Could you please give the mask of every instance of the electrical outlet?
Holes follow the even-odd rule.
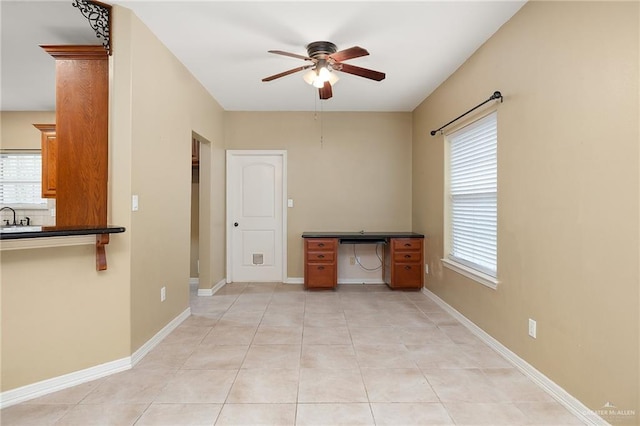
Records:
[[[134,212],[139,210],[139,199],[138,195],[132,195],[132,211],[134,211]]]
[[[429,265],[427,264],[425,264],[425,274],[429,274]]]
[[[160,298],[161,302],[164,302],[166,299],[166,287],[163,286],[161,289],[160,294]]]
[[[355,265],[356,263],[356,258],[352,256],[351,258],[350,256],[350,265]]]
[[[529,336],[535,339],[537,336],[537,324],[535,320],[530,318],[529,320],[528,327],[528,332]]]

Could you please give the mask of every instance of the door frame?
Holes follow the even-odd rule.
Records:
[[[230,198],[231,191],[230,178],[230,165],[232,157],[241,156],[282,156],[282,248],[282,282],[285,283],[288,275],[287,264],[287,239],[288,235],[287,226],[287,202],[288,198],[287,187],[287,150],[226,150],[226,228],[226,282],[229,283],[233,282],[233,271],[232,266],[233,262],[232,237],[232,216]]]

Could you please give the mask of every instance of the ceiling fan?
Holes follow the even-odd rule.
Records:
[[[307,56],[276,50],[270,50],[267,52],[300,59],[311,62],[311,63],[270,76],[262,79],[263,83],[301,71],[309,69],[310,71],[304,76],[304,80],[318,88],[320,99],[328,99],[332,97],[332,84],[336,82],[338,78],[332,71],[338,71],[374,80],[379,81],[385,79],[386,75],[384,73],[343,63],[343,61],[355,58],[370,55],[367,50],[358,46],[338,51],[336,45],[327,41],[316,41],[307,45]]]

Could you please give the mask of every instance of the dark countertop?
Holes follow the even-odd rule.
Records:
[[[337,238],[343,240],[360,240],[364,241],[369,240],[377,240],[391,238],[424,238],[423,234],[411,232],[304,232],[301,238]]]
[[[70,226],[66,227],[50,226],[13,226],[7,227],[0,228],[0,240],[10,240],[34,238],[55,237],[73,236],[84,235],[121,233],[125,232],[125,228],[116,226]]]

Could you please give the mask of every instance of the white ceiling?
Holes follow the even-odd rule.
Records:
[[[111,2],[131,9],[197,78],[225,110],[242,111],[411,111],[524,5],[525,1],[354,1],[282,1],[116,1]],[[44,44],[100,44],[85,18],[71,5],[72,1],[2,1],[0,5],[1,23],[1,110],[53,110],[55,105],[54,60],[37,45]],[[267,50],[282,50],[306,56],[306,44],[325,39],[336,44],[339,50],[358,45],[368,50],[371,55],[344,62],[386,73],[386,79],[378,82],[342,73],[330,100],[319,101],[317,90],[303,81],[301,72],[266,83],[261,78],[303,65],[305,61],[268,53]]]

